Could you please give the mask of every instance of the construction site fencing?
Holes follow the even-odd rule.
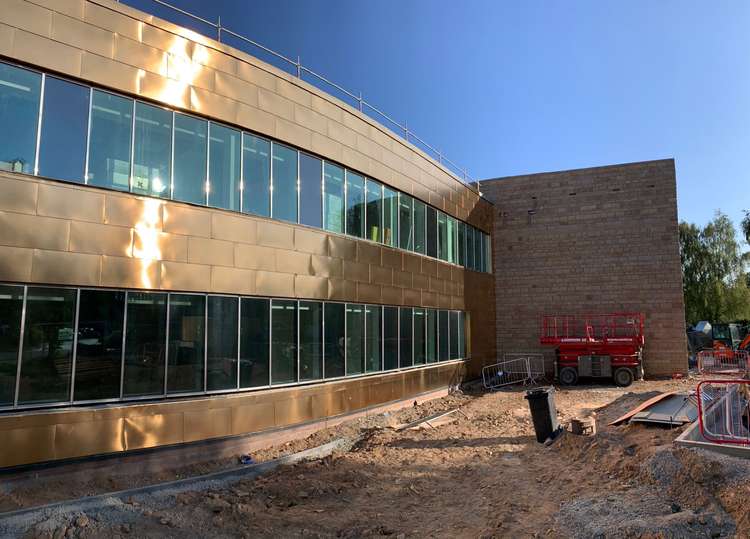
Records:
[[[518,357],[510,359],[505,359],[495,364],[486,366],[482,370],[482,374],[483,386],[487,389],[492,390],[496,390],[506,386],[514,385],[518,384],[523,385],[529,385],[534,384],[544,378],[544,369],[543,358],[540,354],[530,357]]]
[[[522,358],[528,358],[529,375],[533,383],[540,381],[546,378],[545,359],[543,353],[515,352],[503,353],[503,360],[505,361]]]
[[[750,380],[707,380],[699,383],[696,391],[698,406],[698,416],[700,432],[703,437],[710,442],[719,444],[750,445]]]
[[[700,374],[721,375],[732,375],[741,378],[747,376],[748,372],[748,363],[750,360],[750,355],[747,351],[739,350],[704,350],[697,353],[697,365]]]

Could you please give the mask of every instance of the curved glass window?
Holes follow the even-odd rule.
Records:
[[[0,63],[0,125],[4,127],[0,131],[0,170],[30,174],[34,174],[42,74]]]
[[[81,290],[80,299],[77,338],[74,397],[76,401],[120,398],[120,382],[125,305],[125,292],[100,290]]]
[[[164,380],[166,341],[167,293],[128,292],[127,303],[127,312],[123,396],[131,396],[162,395],[165,389]]]
[[[133,100],[124,98],[110,93],[94,90],[92,96],[89,144],[88,173],[87,182],[92,185],[125,191],[130,191],[131,140],[132,128]]]
[[[304,153],[300,153],[300,223],[318,228],[322,228],[322,161],[319,159]]]
[[[0,133],[0,170],[34,174],[144,195],[164,198],[258,215],[342,233],[436,258],[477,271],[492,271],[490,236],[421,201],[336,164],[328,162],[283,143],[275,143],[227,125],[150,104],[50,75],[42,75],[22,68],[0,63],[0,124],[6,128]]]
[[[273,218],[295,223],[298,221],[298,187],[297,183],[298,169],[298,152],[286,146],[274,143],[272,147],[273,160],[272,165],[272,214]]]
[[[176,113],[174,119],[174,165],[173,192],[172,197],[176,200],[198,204],[206,204],[207,142],[207,122],[194,117]]]
[[[324,220],[323,227],[327,230],[334,232],[343,233],[345,228],[344,223],[345,216],[344,203],[344,169],[330,163],[326,162],[324,168],[324,194],[323,198],[324,204]]]
[[[426,311],[425,309],[414,308],[413,311],[413,344],[414,348],[413,357],[413,364],[418,365],[425,364],[426,360],[426,336]]]
[[[433,309],[426,309],[426,327],[427,325],[426,334],[426,359],[427,363],[430,363],[438,361],[438,320],[437,311]]]
[[[322,302],[299,301],[299,343],[300,381],[320,380],[323,376],[323,306]]]
[[[168,198],[171,194],[172,128],[173,115],[171,111],[136,101],[133,166],[132,177],[132,191],[139,194]]]
[[[28,287],[27,294],[23,346],[20,375],[18,400],[19,404],[33,404],[66,401],[70,400],[70,390],[74,337],[74,327],[77,291],[72,289]]]
[[[39,156],[39,174],[47,177],[83,183],[85,170],[90,88],[78,84],[47,76],[44,85],[44,101]]]
[[[236,211],[240,211],[241,183],[241,133],[234,129],[228,128],[216,123],[209,123],[209,173],[208,204],[215,207]]]
[[[382,356],[382,330],[381,307],[373,305],[365,305],[366,331],[366,372],[373,372],[382,370],[382,366],[381,362]]]
[[[18,286],[0,286],[0,406],[14,404],[15,385],[19,348],[24,289]]]
[[[365,329],[364,306],[357,304],[346,304],[346,374],[348,375],[364,373],[365,357]]]
[[[271,384],[293,383],[297,381],[297,302],[289,300],[272,300],[271,305]]]
[[[270,385],[269,366],[270,362],[269,337],[270,318],[269,299],[241,298],[240,346],[240,387],[245,388]]]
[[[209,296],[207,306],[207,343],[206,358],[207,380],[206,386],[207,391],[232,389],[237,387],[238,365],[238,297]]]
[[[325,369],[325,378],[331,378],[345,376],[345,305],[337,303],[326,303],[324,307],[324,313]]]
[[[270,216],[271,191],[270,184],[271,163],[270,156],[270,142],[264,139],[244,133],[243,138],[243,193],[242,212],[263,216]]]
[[[396,307],[383,307],[383,370],[397,369],[399,365],[399,309]]]
[[[413,312],[412,308],[405,307],[399,309],[399,324],[400,328],[399,337],[399,365],[401,368],[410,367],[414,364],[413,357]]]
[[[450,359],[449,346],[450,337],[449,330],[449,320],[448,311],[440,310],[438,313],[438,335],[439,339],[438,352],[438,357],[439,361],[445,361]]]
[[[383,241],[382,226],[382,216],[383,212],[382,203],[382,185],[369,179],[366,182],[366,221],[367,239],[377,242]]]
[[[426,226],[426,205],[422,202],[414,198],[413,216],[414,230],[414,251],[423,254],[427,254],[427,247],[425,242]]]
[[[346,233],[361,238],[365,237],[365,214],[364,210],[365,206],[364,178],[347,170],[346,173],[346,198],[347,202],[346,211],[347,216],[346,223]]]

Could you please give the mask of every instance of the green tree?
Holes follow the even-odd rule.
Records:
[[[717,211],[713,220],[702,229],[693,224],[682,222],[679,226],[680,254],[682,266],[684,295],[687,321],[694,324],[700,320],[708,320],[712,322],[726,322],[750,317],[750,293],[747,276],[744,270],[745,260],[731,220],[725,215]]]
[[[742,230],[745,237],[746,242],[750,245],[750,211],[746,210],[745,215],[741,223]]]

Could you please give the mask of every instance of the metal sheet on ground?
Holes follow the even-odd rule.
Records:
[[[694,396],[676,394],[653,404],[646,409],[635,414],[630,420],[632,422],[653,423],[677,426],[692,422],[696,420],[698,416],[698,409]]]

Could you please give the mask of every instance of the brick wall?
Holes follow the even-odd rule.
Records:
[[[589,313],[623,311],[640,311],[646,314],[646,342],[644,361],[646,376],[660,376],[687,371],[686,339],[678,240],[675,167],[673,159],[495,179],[480,182],[482,192],[494,205],[493,263],[495,272],[497,353],[520,351],[543,351],[538,343],[539,317],[546,313]]]

